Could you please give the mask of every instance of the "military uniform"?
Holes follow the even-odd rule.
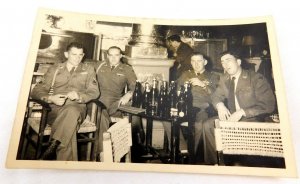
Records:
[[[121,116],[120,112],[116,110],[118,110],[119,101],[124,94],[124,90],[127,85],[129,91],[134,91],[136,79],[137,79],[132,67],[126,64],[120,63],[113,69],[108,61],[100,62],[95,66],[101,94],[99,100],[106,106],[107,110],[102,112],[102,116],[100,124],[99,147],[99,153],[103,150],[102,146],[103,138],[103,133],[107,131],[109,127],[110,119],[109,121],[109,116]]]
[[[79,96],[79,100],[70,101],[68,98],[63,106],[58,106],[50,103],[51,111],[48,116],[48,121],[47,123],[51,125],[51,138],[52,138],[61,142],[57,150],[57,160],[78,160],[77,151],[77,142],[76,138],[77,126],[85,118],[86,110],[86,103],[93,99],[99,98],[99,89],[94,68],[85,64],[80,63],[72,74],[67,69],[66,62],[57,64],[49,68],[42,81],[35,86],[30,96],[35,99],[40,99],[47,101],[50,89],[52,90],[53,95],[59,94],[66,95],[72,91],[76,91]]]
[[[219,80],[219,76],[211,72],[205,71],[201,74],[197,74],[194,70],[188,70],[183,73],[178,80],[178,86],[179,88],[182,84],[183,86],[185,82],[188,81],[193,78],[197,78],[202,81],[206,83],[206,87],[204,88],[203,88],[199,86],[193,86],[191,90],[193,98],[193,107],[202,108],[205,106],[207,106],[207,103],[211,103],[211,101],[210,96],[212,92],[214,92],[217,86]]]
[[[110,115],[112,115],[117,112],[118,107],[118,103],[121,98],[124,94],[124,90],[126,86],[128,87],[128,91],[134,91],[135,85],[137,78],[131,66],[130,66],[126,64],[120,63],[112,70],[110,65],[109,62],[100,62],[96,65],[97,73],[97,78],[99,83],[100,91],[101,95],[99,100],[106,106],[108,110]],[[98,69],[99,65],[101,67]]]
[[[253,71],[243,70],[242,71],[238,80],[235,92],[237,100],[241,109],[243,109],[246,115],[239,121],[264,121],[264,117],[269,113],[273,112],[275,108],[275,97],[269,83],[267,81],[262,75]],[[219,118],[215,117],[208,120],[204,123],[204,131],[205,145],[204,154],[205,162],[209,164],[217,164],[217,158],[215,146],[214,127],[214,120]],[[225,74],[220,78],[219,84],[216,90],[212,95],[212,102],[215,107],[220,101],[221,102],[228,100],[229,92],[230,76]],[[229,109],[231,112],[233,110]]]
[[[203,88],[199,86],[192,86],[191,93],[192,91],[193,101],[193,105],[195,113],[195,138],[194,136],[196,149],[202,134],[202,127],[203,121],[204,121],[208,118],[207,109],[211,103],[210,97],[211,93],[215,91],[219,78],[219,76],[211,72],[205,71],[201,74],[197,74],[194,70],[188,70],[183,72],[183,73],[178,80],[177,85],[178,83],[177,89],[180,89],[180,86],[184,85],[185,82],[188,81],[193,78],[197,78],[202,81],[206,83],[206,87],[204,88]],[[184,149],[186,144],[184,138],[183,140],[183,136],[180,136],[180,144],[182,149]],[[170,129],[170,125],[166,124],[164,124],[166,130]],[[167,133],[171,131],[166,131]],[[170,136],[169,134],[168,137]]]

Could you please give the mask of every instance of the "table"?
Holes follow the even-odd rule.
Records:
[[[164,121],[170,122],[171,124],[171,144],[170,142],[171,147],[170,156],[169,154],[170,159],[169,163],[180,163],[180,159],[179,140],[179,134],[181,123],[186,122],[188,122],[189,137],[188,138],[188,149],[189,163],[194,163],[195,158],[194,153],[194,123],[195,122],[191,121],[191,118],[175,116],[169,118],[165,118],[157,116],[147,115],[145,112],[145,110],[128,106],[120,106],[119,109],[123,112],[128,113],[130,122],[132,121],[132,117],[133,115],[141,117],[146,119],[146,142],[145,147],[147,154],[151,155],[154,149],[152,146],[152,138],[153,120]]]

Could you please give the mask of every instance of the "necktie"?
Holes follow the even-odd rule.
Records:
[[[71,74],[75,71],[75,67],[72,67],[70,71],[70,75]]]
[[[228,106],[231,113],[232,113],[236,111],[235,102],[235,77],[231,77],[233,78],[230,80],[229,90],[228,101]]]
[[[111,66],[111,72],[115,67],[116,66]]]

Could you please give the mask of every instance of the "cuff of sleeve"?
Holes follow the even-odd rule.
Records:
[[[215,106],[217,110],[220,106],[224,106],[224,103],[222,102],[218,102]]]
[[[242,113],[243,116],[246,117],[246,111],[245,113],[244,109],[240,109]]]
[[[251,109],[243,109],[245,113],[245,117],[250,118],[250,117],[254,117],[255,116],[252,111]]]
[[[80,94],[78,94],[79,97],[76,101],[79,103],[85,103],[84,95]]]
[[[41,100],[48,103],[52,103],[51,102],[49,98],[49,96],[45,96],[41,97]]]
[[[125,93],[131,96],[133,95],[133,92],[131,91],[127,91],[129,92]]]

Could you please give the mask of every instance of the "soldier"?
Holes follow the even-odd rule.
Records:
[[[99,63],[96,67],[97,78],[98,80],[101,94],[99,100],[106,106],[107,110],[102,111],[102,115],[100,124],[99,147],[98,151],[100,154],[103,150],[103,133],[107,131],[109,127],[110,120],[110,116],[118,117],[122,117],[121,111],[118,111],[118,106],[127,104],[131,100],[134,89],[137,77],[132,67],[128,65],[121,62],[122,52],[120,48],[115,46],[111,46],[107,51],[108,55],[108,61],[104,61]],[[135,117],[133,117],[133,134],[137,128],[137,130],[142,137],[139,138],[143,141],[143,136],[144,134],[141,128],[140,121],[136,122]],[[127,93],[124,94],[124,90],[127,85]]]
[[[214,117],[204,122],[203,129],[205,146],[204,151],[204,160],[205,164],[217,164],[217,156],[215,147],[214,126],[214,120],[218,118],[222,121],[229,121],[233,122],[244,121],[248,122],[250,121],[263,122],[266,116],[274,111],[275,107],[275,97],[271,88],[265,77],[262,75],[253,71],[241,69],[241,60],[235,52],[231,51],[227,51],[222,53],[221,60],[222,67],[226,73],[221,77],[217,88],[211,97],[213,106],[215,107],[218,113],[218,117]]]
[[[195,114],[195,145],[197,149],[200,138],[202,134],[202,130],[203,122],[208,119],[209,115],[211,116],[210,105],[211,104],[210,95],[215,91],[219,78],[219,76],[211,72],[207,71],[205,67],[208,61],[204,57],[200,52],[193,52],[190,58],[190,62],[193,69],[188,70],[183,73],[178,80],[178,89],[186,82],[190,82],[192,87],[191,89],[193,101],[192,100],[193,108],[193,114]],[[182,136],[180,136],[180,146],[182,150],[186,147],[186,143]],[[167,133],[170,134],[170,124],[164,124]],[[170,135],[167,136],[170,137]]]
[[[193,106],[193,107],[202,108],[209,107],[207,106],[211,103],[210,96],[215,90],[217,86],[217,84],[219,80],[219,76],[211,72],[206,70],[206,66],[208,62],[200,52],[194,52],[191,56],[190,61],[193,69],[186,71],[182,74],[178,80],[178,88],[186,82],[190,82],[192,86]]]
[[[67,59],[65,63],[59,63],[49,68],[42,81],[35,86],[32,92],[31,97],[34,99],[40,99],[50,104],[51,110],[48,116],[48,121],[47,123],[51,125],[51,138],[50,145],[41,157],[44,160],[53,160],[56,154],[57,160],[71,160],[75,161],[78,160],[76,133],[78,124],[81,123],[86,113],[86,103],[93,99],[96,99],[99,95],[99,89],[94,68],[85,64],[80,63],[84,56],[84,52],[83,45],[77,42],[73,42],[68,45],[64,54]]]

